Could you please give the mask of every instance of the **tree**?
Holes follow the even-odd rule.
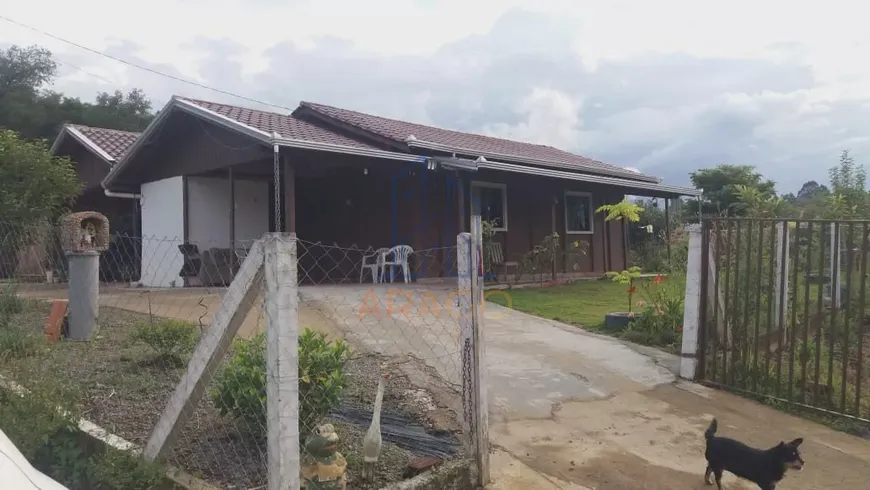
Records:
[[[142,90],[134,88],[125,95],[118,89],[112,95],[106,92],[98,93],[95,104],[85,104],[83,118],[89,125],[129,131],[143,131],[153,118],[151,111],[151,102]]]
[[[67,158],[52,157],[46,146],[44,141],[25,141],[14,131],[0,129],[0,224],[17,228],[31,225],[45,219],[52,219],[58,216],[80,192],[81,187],[72,164]]]
[[[742,186],[757,189],[760,198],[766,198],[775,196],[775,184],[772,180],[766,179],[759,173],[755,171],[755,167],[750,165],[737,165],[723,164],[714,168],[702,169],[691,173],[691,179],[694,187],[703,191],[702,213],[706,215],[742,216],[746,211],[737,194],[738,186]],[[698,203],[695,199],[686,203],[685,212],[686,217],[697,217],[699,213]]]
[[[36,46],[31,46],[24,48],[17,46],[12,46],[4,51],[0,51],[0,102],[4,99],[6,95],[14,91],[32,92],[53,79],[56,74],[57,66],[53,59],[50,51]]]
[[[819,194],[825,194],[829,193],[828,188],[824,185],[819,185],[815,180],[811,180],[804,183],[799,191],[798,190],[797,198],[800,199],[812,198]]]
[[[829,175],[832,194],[828,201],[833,205],[836,201],[836,206],[832,206],[837,210],[835,218],[854,219],[860,217],[866,217],[868,213],[868,196],[866,188],[866,172],[863,166],[857,166],[847,150],[843,150],[838,165],[833,167],[829,170]]]
[[[740,204],[741,214],[753,218],[773,218],[783,216],[785,209],[785,200],[775,195],[766,195],[757,188],[743,185],[736,185],[736,194]]]
[[[797,218],[819,218],[826,215],[827,201],[830,194],[828,187],[822,184],[818,184],[815,180],[811,180],[804,183],[796,195],[790,193],[782,196],[784,202],[783,207],[789,210],[781,216],[789,216]]]
[[[15,46],[0,52],[0,127],[16,131],[24,139],[44,139],[53,140],[65,123],[71,123],[131,131],[142,131],[153,118],[150,101],[141,89],[134,89],[125,94],[117,90],[112,93],[104,92],[97,94],[95,103],[83,102],[78,98],[72,97],[44,88],[56,77],[56,66],[49,51],[38,47],[21,48]]]

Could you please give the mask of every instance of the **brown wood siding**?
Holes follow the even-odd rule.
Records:
[[[167,119],[159,130],[160,136],[159,144],[146,144],[136,156],[137,160],[142,160],[148,164],[136,165],[127,178],[145,182],[151,182],[177,176],[198,174],[242,163],[268,159],[271,164],[272,148],[268,145],[184,113],[178,113]]]
[[[567,234],[565,228],[565,191],[590,192],[593,198],[593,210],[604,204],[616,203],[623,199],[625,195],[612,188],[577,182],[569,182],[550,178],[485,171],[481,171],[471,177],[473,181],[499,183],[507,185],[507,195],[508,231],[496,233],[495,241],[501,242],[506,259],[520,261],[526,253],[552,232],[553,198],[559,200],[555,210],[556,218],[556,231],[561,237],[562,257],[558,264],[558,272],[589,272],[602,273],[608,270],[622,270],[626,263],[623,236],[624,226],[620,223],[612,223],[610,227],[605,226],[604,215],[596,212],[593,218],[593,234]],[[586,255],[578,254],[573,246],[574,241],[589,243]],[[605,254],[605,232],[609,228],[609,248]]]
[[[593,208],[621,200],[624,194],[611,187],[540,177],[484,170],[474,173],[460,173],[461,185],[455,184],[456,178],[445,171],[429,172],[423,167],[412,164],[307,150],[281,150],[293,162],[296,172],[296,230],[300,240],[361,249],[393,246],[397,241],[409,244],[420,252],[414,260],[415,272],[421,276],[439,276],[455,269],[455,257],[435,249],[455,246],[457,232],[469,230],[468,219],[460,219],[457,191],[461,191],[466,213],[470,211],[469,185],[471,181],[501,183],[507,186],[508,231],[496,234],[508,260],[521,260],[526,253],[553,231],[553,198],[557,199],[555,210],[556,232],[561,235],[562,255],[556,266],[560,272],[602,273],[609,269],[621,270],[625,265],[624,225],[610,225],[608,249],[605,254],[605,224],[602,214],[594,213],[594,234],[566,235],[564,196],[566,190],[589,192],[593,195]],[[161,130],[168,135],[163,142],[144,151],[136,158],[147,158],[150,164],[138,166],[152,180],[185,174],[200,174],[233,165],[240,175],[248,173],[267,176],[271,174],[271,149],[244,137],[201,121],[189,121],[184,114],[169,120]],[[359,280],[360,253],[339,257],[338,250],[322,248],[307,258],[322,276],[311,281]],[[575,241],[588,242],[587,255],[578,255],[571,245]]]

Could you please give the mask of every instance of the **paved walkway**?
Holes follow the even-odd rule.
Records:
[[[492,490],[544,489],[649,490],[710,489],[702,482],[705,465],[702,433],[714,415],[720,420],[720,432],[761,447],[802,436],[805,440],[802,450],[807,465],[801,473],[788,475],[781,487],[788,489],[866,489],[870,480],[870,441],[849,436],[738,397],[675,379],[678,357],[639,347],[631,347],[613,339],[588,333],[572,327],[488,304],[486,331],[490,400],[493,479]],[[726,475],[726,488],[755,488]]]

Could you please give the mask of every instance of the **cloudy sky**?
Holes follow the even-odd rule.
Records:
[[[712,2],[692,0],[528,0],[354,0],[150,0],[135,10],[107,0],[7,2],[0,15],[113,56],[217,88],[290,108],[308,100],[434,125],[542,143],[656,175],[673,184],[687,184],[689,171],[722,163],[750,163],[778,182],[779,192],[795,191],[807,179],[825,180],[841,149],[850,148],[860,164],[870,160],[870,32],[856,1],[796,2],[779,0]],[[159,108],[173,93],[265,109],[271,109],[136,69],[0,19],[0,45],[38,43],[52,50],[62,66],[56,89],[91,100],[97,91],[142,87]]]

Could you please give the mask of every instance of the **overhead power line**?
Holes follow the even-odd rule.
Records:
[[[292,112],[294,109],[284,106],[270,103],[257,99],[210,86],[167,73],[132,62],[86,46],[17,21],[0,14],[0,19],[64,43],[89,52],[112,60],[150,73],[194,86],[262,105],[272,107],[283,109]]]

